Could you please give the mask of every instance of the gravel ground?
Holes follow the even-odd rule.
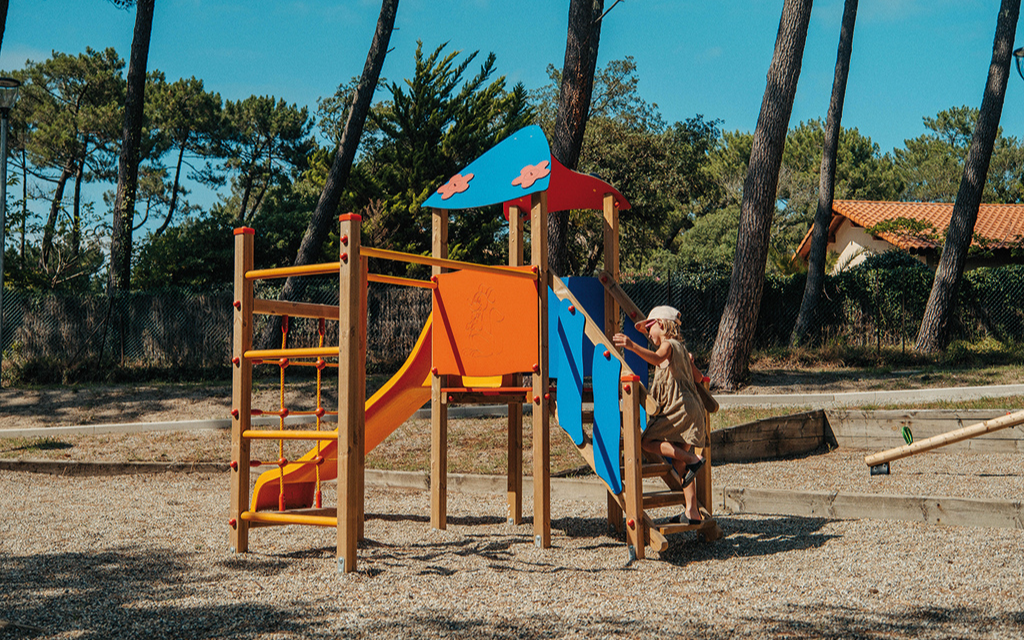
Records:
[[[428,493],[370,489],[367,496],[368,518],[356,575],[337,574],[334,530],[292,527],[254,529],[249,555],[228,553],[228,474],[172,474],[106,477],[64,477],[0,471],[0,621],[0,638],[285,638],[396,637],[413,638],[776,637],[1023,638],[1024,538],[1020,530],[942,527],[911,523],[754,516],[721,516],[726,538],[708,544],[683,534],[661,557],[627,566],[624,543],[607,532],[600,504],[566,501],[553,503],[553,549],[535,549],[530,525],[507,526],[503,496],[449,494],[449,530],[430,531]],[[902,461],[891,477],[870,479],[857,452],[834,452],[790,461],[714,467],[716,486],[739,485],[864,489],[923,494],[942,488],[995,477],[992,493],[1021,494],[1020,465],[1010,456],[963,456],[956,470],[946,468],[955,458],[932,454]]]
[[[0,638],[436,638],[746,637],[835,638],[1024,638],[1024,531],[867,520],[847,521],[772,516],[720,516],[725,538],[710,544],[684,533],[662,556],[627,566],[625,545],[605,528],[602,504],[567,501],[553,502],[553,549],[535,549],[530,524],[506,525],[504,497],[450,493],[448,531],[430,531],[428,493],[370,489],[367,495],[367,526],[357,574],[337,574],[334,530],[292,527],[254,529],[249,554],[228,553],[228,474],[174,474],[103,477],[64,477],[0,471]],[[749,464],[714,465],[715,487],[752,487],[1021,500],[1024,475],[1019,455],[927,454],[893,462],[892,476],[869,476],[861,451],[823,451],[799,458]],[[90,422],[126,422],[142,404],[147,422],[222,410],[223,399],[153,389],[126,395],[119,405],[83,392],[49,399],[47,423],[80,423],[81,412],[92,412]],[[115,459],[155,459],[167,448],[184,457],[222,450],[227,432],[196,432],[112,437],[92,444]],[[48,399],[38,398],[22,414],[0,401],[2,423],[30,419]],[[528,519],[532,508],[528,495],[523,506]]]

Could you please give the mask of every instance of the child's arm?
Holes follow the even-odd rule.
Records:
[[[613,342],[615,346],[624,348],[633,351],[649,364],[656,366],[660,365],[671,357],[672,348],[668,341],[663,341],[656,351],[653,351],[637,344],[624,334],[618,333],[613,336]]]

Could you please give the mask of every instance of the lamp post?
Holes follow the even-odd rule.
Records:
[[[1013,51],[1013,56],[1015,61],[1016,67],[1020,76],[1024,79],[1024,67],[1022,67],[1022,58],[1024,58],[1024,46]]]
[[[19,89],[21,82],[15,78],[0,77],[0,374],[2,374],[2,363],[4,343],[3,338],[3,262],[5,250],[6,206],[7,166],[7,140],[8,122],[11,110],[17,101]],[[2,387],[2,375],[0,375],[0,387]]]

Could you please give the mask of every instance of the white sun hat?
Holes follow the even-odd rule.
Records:
[[[666,305],[661,305],[653,308],[648,315],[647,319],[639,321],[635,324],[635,328],[642,333],[646,335],[649,327],[657,320],[665,320],[680,324],[680,312],[673,307]]]

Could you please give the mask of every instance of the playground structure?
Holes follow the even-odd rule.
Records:
[[[1024,411],[1018,411],[996,418],[971,425],[919,441],[914,442],[912,436],[908,438],[908,445],[894,448],[865,457],[865,462],[870,468],[871,475],[887,475],[889,471],[889,462],[922,453],[944,446],[1015,426],[1024,423]]]
[[[667,461],[643,462],[640,443],[648,412],[657,410],[645,389],[647,366],[635,353],[620,354],[610,342],[623,312],[629,320],[622,329],[639,341],[646,340],[631,326],[644,316],[619,287],[618,215],[630,203],[605,181],[566,169],[553,158],[542,130],[534,125],[515,133],[454,176],[423,204],[432,211],[432,251],[429,257],[361,246],[359,215],[340,215],[340,262],[308,266],[253,270],[253,229],[235,229],[234,315],[230,539],[233,551],[247,552],[250,527],[290,524],[336,527],[339,571],[355,571],[357,542],[363,538],[364,459],[368,453],[429,400],[431,408],[431,527],[446,529],[448,406],[487,402],[508,405],[508,522],[522,523],[522,448],[523,402],[532,404],[533,452],[533,533],[537,547],[550,547],[550,428],[552,413],[592,469],[608,486],[608,522],[626,535],[630,558],[644,558],[647,544],[660,551],[668,547],[667,534],[697,529],[708,540],[722,536],[711,514],[711,449],[697,450],[707,461],[695,480],[704,520],[699,525],[654,523],[646,509],[684,504],[681,481]],[[366,292],[369,281],[426,288],[432,291],[433,311],[404,365],[375,395],[365,400]],[[605,270],[596,278],[559,278],[547,267],[548,210],[589,209],[603,212]],[[447,259],[450,211],[502,203],[509,222],[509,266],[491,266]],[[253,284],[262,279],[335,274],[339,275],[339,307],[255,299]],[[302,413],[284,406],[284,370],[296,365],[317,367],[317,408]],[[281,368],[282,404],[276,411],[252,408],[252,367],[260,363]],[[253,314],[284,315],[281,349],[252,349]],[[433,276],[427,281],[367,273],[368,257],[430,265]],[[288,317],[317,318],[320,342],[314,348],[287,347]],[[338,369],[337,431],[322,428],[329,413],[319,402],[323,370]],[[267,463],[251,460],[251,440],[278,440],[280,459]],[[283,457],[284,439],[312,440],[316,447],[296,461]],[[285,416],[304,414],[315,417],[316,430],[285,429]],[[321,483],[337,477],[337,508],[322,507]],[[324,346],[324,320],[339,322],[339,345]],[[277,415],[279,429],[252,429],[253,415]],[[667,489],[644,493],[643,477],[662,477]],[[530,223],[531,263],[524,264],[524,225]],[[261,474],[250,492],[250,469],[266,464],[275,467]],[[718,409],[710,394],[699,385],[707,410]],[[582,410],[587,401],[593,402],[593,412]]]

